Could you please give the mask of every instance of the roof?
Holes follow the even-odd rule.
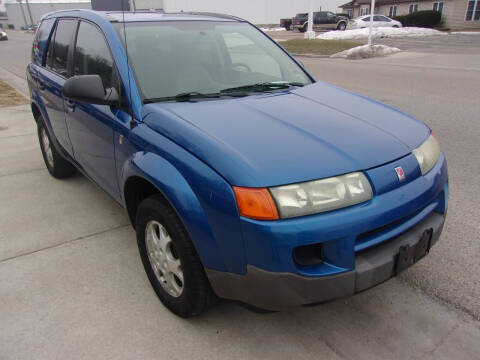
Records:
[[[343,8],[356,7],[360,5],[369,4],[371,4],[371,0],[354,0],[340,6],[338,7]],[[375,5],[379,5],[382,1],[383,0],[377,0]],[[392,2],[395,0],[391,0]],[[409,0],[407,1],[411,1],[413,0]]]
[[[371,0],[353,0],[349,2],[339,6],[341,8],[350,8],[360,6],[360,5],[371,4]],[[412,3],[412,0],[376,0],[376,7],[379,5],[387,5],[394,4],[403,3],[407,2]],[[416,0],[417,2],[420,1],[432,1],[430,0]]]
[[[223,14],[210,13],[192,12],[169,13],[165,13],[161,11],[127,11],[123,12],[119,11],[96,11],[80,9],[78,10],[64,10],[52,12],[45,15],[45,17],[58,16],[66,16],[81,17],[87,15],[98,15],[106,19],[111,22],[132,22],[155,21],[206,21],[246,21],[237,17]]]

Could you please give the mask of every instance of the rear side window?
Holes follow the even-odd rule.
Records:
[[[37,31],[33,42],[32,51],[31,57],[32,61],[39,65],[42,65],[43,56],[45,52],[48,41],[49,36],[51,32],[52,27],[56,19],[52,18],[48,19],[42,21]]]
[[[113,59],[103,33],[95,26],[81,20],[78,32],[76,45],[74,55],[74,75],[86,75],[99,74],[106,89],[112,87],[113,63]]]
[[[55,72],[62,76],[67,77],[69,76],[68,65],[68,57],[70,48],[77,23],[77,20],[69,19],[59,20],[56,29],[54,38],[51,41],[51,45],[49,48],[49,59],[47,65]]]

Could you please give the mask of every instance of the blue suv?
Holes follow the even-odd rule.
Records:
[[[441,234],[447,210],[448,184],[446,159],[430,129],[420,121],[391,107],[322,82],[318,82],[276,42],[247,21],[229,16],[194,13],[167,14],[148,12],[105,13],[83,10],[70,10],[45,15],[34,39],[31,60],[27,70],[33,116],[37,124],[41,150],[49,173],[56,178],[67,178],[80,171],[125,207],[136,233],[140,255],[152,287],[166,307],[183,318],[203,312],[219,297],[240,301],[262,309],[277,310],[349,296],[383,282],[413,264],[428,253]]]

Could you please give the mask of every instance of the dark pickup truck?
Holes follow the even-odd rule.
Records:
[[[292,18],[288,18],[283,19],[280,19],[280,27],[282,27],[286,29],[287,31],[292,30]]]
[[[327,11],[322,11],[318,12],[313,12],[313,30],[330,29],[345,30],[348,22],[348,18],[344,16],[339,16],[331,12]],[[308,13],[300,13],[295,16],[292,20],[292,27],[299,30],[301,32],[307,31],[308,25]]]

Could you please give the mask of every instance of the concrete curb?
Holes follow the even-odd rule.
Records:
[[[16,90],[22,95],[27,98],[29,98],[29,94],[27,81],[26,80],[11,72],[2,67],[0,67],[0,79],[11,86]]]
[[[330,56],[331,55],[326,55],[308,54],[301,54],[291,53],[292,56],[296,57],[313,58],[329,58]]]

